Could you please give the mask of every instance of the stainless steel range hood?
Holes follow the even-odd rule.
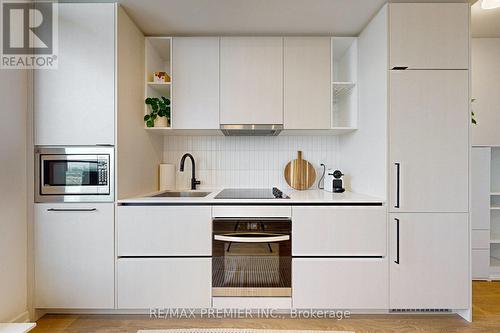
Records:
[[[220,125],[220,129],[225,136],[277,136],[283,129],[283,125],[269,124],[249,125],[251,124],[233,125],[229,125]]]

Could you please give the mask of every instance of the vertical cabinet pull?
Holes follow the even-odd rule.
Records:
[[[399,246],[400,240],[399,222],[400,222],[398,218],[395,218],[396,224],[396,260],[394,261],[396,264],[400,264],[400,255],[399,250],[400,244]]]
[[[395,163],[396,169],[396,203],[394,207],[395,208],[400,208],[400,163]]]

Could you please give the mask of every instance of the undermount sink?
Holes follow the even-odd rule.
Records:
[[[154,197],[204,197],[210,194],[211,192],[191,191],[169,191],[161,193],[160,193],[153,196]]]

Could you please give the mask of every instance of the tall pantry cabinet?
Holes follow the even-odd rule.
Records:
[[[469,105],[469,4],[447,3],[434,4],[396,3],[390,5],[390,45],[389,180],[390,280],[390,309],[410,310],[465,310],[470,308],[469,243],[469,126],[470,122]]]
[[[66,146],[75,145],[115,145],[115,22],[116,6],[111,3],[58,3],[59,31],[58,68],[54,70],[41,69],[34,72],[34,131],[34,144],[47,146],[56,145]]]

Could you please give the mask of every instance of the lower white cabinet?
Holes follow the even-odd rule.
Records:
[[[211,258],[122,258],[117,260],[117,305],[119,309],[147,309],[156,307],[163,308],[211,308]]]
[[[292,227],[292,255],[297,256],[377,256],[386,257],[387,223],[386,207],[381,206],[373,207],[328,207],[306,206],[293,206],[292,211],[293,220]]]
[[[405,214],[391,214],[389,222],[391,239],[390,276],[390,309],[467,309],[470,305],[469,248],[469,226],[467,213],[409,213]]]
[[[86,204],[78,204],[62,203],[60,204],[35,204],[34,211],[34,231],[35,279],[34,304],[35,308],[100,309],[114,308],[114,203]]]
[[[324,309],[388,309],[388,275],[387,258],[294,258],[292,266],[292,299],[293,307],[307,309],[315,308]]]
[[[490,279],[490,249],[472,249],[471,260],[472,274],[472,278],[480,280],[486,280]]]
[[[117,257],[130,256],[206,256],[211,255],[211,235],[212,229],[211,206],[117,206]]]

